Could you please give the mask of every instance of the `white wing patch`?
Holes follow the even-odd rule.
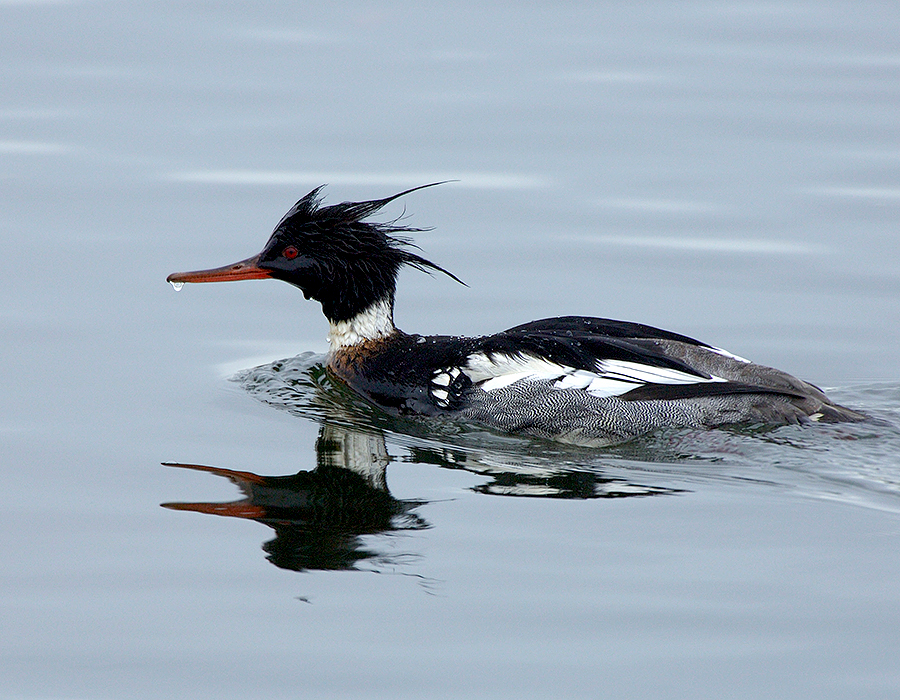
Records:
[[[450,399],[451,385],[462,373],[460,369],[455,367],[450,367],[437,371],[432,375],[430,393],[440,407],[447,408],[450,404]]]
[[[674,369],[656,367],[640,363],[620,360],[598,360],[595,370],[577,369],[531,355],[493,355],[492,357],[479,353],[469,357],[463,370],[475,385],[488,392],[501,389],[520,381],[552,381],[555,389],[580,389],[600,398],[620,395],[647,383],[675,385],[721,382],[728,380],[714,376],[708,379]]]

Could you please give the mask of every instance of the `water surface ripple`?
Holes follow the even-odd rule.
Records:
[[[830,391],[839,402],[866,411],[874,420],[859,424],[808,425],[749,430],[669,430],[610,448],[586,448],[497,433],[465,422],[432,417],[391,415],[366,401],[326,373],[323,354],[307,353],[240,372],[233,379],[256,399],[295,416],[342,427],[351,431],[384,433],[388,442],[403,450],[405,461],[430,463],[494,476],[497,487],[478,486],[481,492],[516,495],[583,497],[663,494],[699,488],[705,482],[753,483],[794,490],[810,497],[831,499],[900,512],[900,476],[892,466],[900,448],[900,386],[884,383],[854,385]],[[590,492],[553,487],[553,482],[578,473],[591,473],[599,478]]]

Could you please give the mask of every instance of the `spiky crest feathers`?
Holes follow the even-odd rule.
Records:
[[[345,256],[364,257],[372,253],[388,252],[397,266],[408,265],[427,273],[434,271],[443,273],[461,284],[466,284],[452,273],[408,249],[417,247],[410,239],[396,234],[413,233],[429,230],[396,225],[402,216],[388,222],[369,222],[363,221],[391,202],[409,193],[444,183],[436,182],[411,188],[385,198],[358,202],[346,202],[324,206],[321,192],[326,185],[320,185],[303,197],[282,217],[273,234],[273,239],[282,234],[301,233],[316,239],[316,244],[326,251]],[[351,235],[345,236],[334,236],[337,229]]]

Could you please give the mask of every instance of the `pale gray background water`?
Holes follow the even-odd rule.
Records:
[[[459,181],[409,196],[404,205],[426,255],[471,285],[405,271],[400,282],[397,324],[414,332],[486,333],[545,316],[577,313],[640,321],[686,333],[832,388],[839,399],[896,424],[900,410],[900,244],[900,8],[884,2],[475,3],[35,2],[0,2],[0,230],[2,234],[3,492],[0,520],[0,698],[575,697],[886,698],[900,696],[900,435],[890,424],[848,432],[781,432],[772,437],[712,436],[672,453],[570,453],[514,441],[461,446],[475,464],[527,471],[555,465],[619,483],[680,490],[661,497],[573,500],[486,495],[491,476],[429,463],[415,449],[444,450],[445,439],[388,432],[388,481],[394,498],[429,501],[415,510],[430,528],[364,537],[383,556],[352,571],[298,573],[273,566],[260,548],[273,531],[255,522],[165,510],[160,502],[234,500],[235,488],[212,475],[162,467],[161,461],[191,462],[265,474],[290,474],[315,467],[316,420],[265,406],[226,378],[242,368],[326,347],[321,312],[287,285],[265,282],[197,287],[176,294],[163,282],[168,272],[224,264],[256,253],[283,212],[311,187],[327,182],[329,201],[379,197],[436,179]]]

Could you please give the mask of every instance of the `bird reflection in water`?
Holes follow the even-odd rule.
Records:
[[[383,436],[345,429],[335,425],[327,424],[321,427],[316,445],[317,465],[315,469],[288,476],[261,476],[254,473],[192,464],[164,463],[170,466],[206,471],[227,478],[240,488],[244,496],[243,500],[227,503],[164,503],[165,508],[249,519],[265,524],[275,530],[275,538],[262,545],[269,561],[281,568],[299,571],[353,569],[362,561],[373,563],[396,563],[366,545],[362,536],[428,528],[428,522],[412,511],[425,502],[395,499],[386,487],[386,467],[390,460]]]
[[[598,468],[562,463],[545,455],[540,458],[520,444],[492,443],[488,437],[451,431],[443,433],[433,425],[406,422],[400,417],[376,414],[329,379],[316,356],[302,356],[253,369],[235,378],[253,395],[273,406],[321,423],[316,446],[316,468],[287,476],[262,476],[255,473],[194,464],[164,463],[169,466],[205,471],[229,479],[243,492],[243,499],[228,503],[164,503],[165,508],[256,520],[274,529],[275,537],[262,546],[269,560],[278,567],[295,571],[357,569],[377,570],[402,563],[409,555],[378,551],[379,539],[367,536],[422,530],[431,526],[417,511],[427,501],[395,499],[388,490],[386,472],[391,460],[385,441],[386,430],[408,449],[402,461],[467,471],[487,478],[471,490],[494,495],[574,499],[611,498],[673,494],[680,489],[633,483],[629,480],[606,476]]]

